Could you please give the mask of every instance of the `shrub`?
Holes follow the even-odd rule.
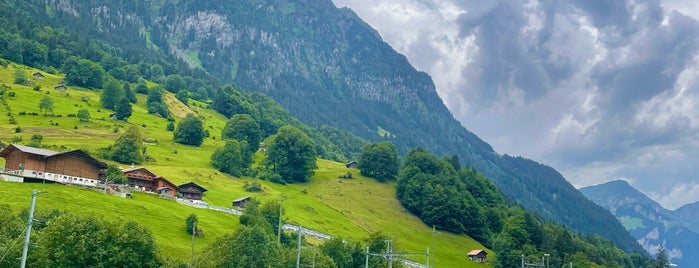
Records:
[[[16,94],[14,91],[10,91],[9,93],[8,91],[8,97],[15,97],[15,93]]]
[[[254,182],[250,183],[246,183],[244,186],[244,190],[247,192],[261,192],[262,190],[262,189],[261,185],[257,182]]]
[[[19,126],[18,125],[15,129],[15,133],[21,133],[22,131],[21,127]]]
[[[41,91],[41,86],[39,85],[37,85],[33,87],[33,90],[36,91]]]

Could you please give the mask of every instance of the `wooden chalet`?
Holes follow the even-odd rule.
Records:
[[[471,250],[467,255],[469,259],[470,260],[474,262],[479,262],[483,263],[486,262],[487,254],[488,253],[484,250],[478,249],[474,250]]]
[[[243,197],[236,199],[232,201],[232,206],[235,207],[241,208],[241,209],[246,207],[246,203],[248,202],[250,198],[249,196],[244,196],[246,197]]]
[[[74,184],[88,186],[97,186],[103,178],[103,171],[107,168],[107,164],[94,158],[84,151],[79,149],[63,152],[57,152],[49,150],[15,144],[11,144],[0,151],[0,157],[5,158],[5,165],[4,170],[1,175],[6,181],[27,182],[54,182],[68,184]]]
[[[67,90],[67,86],[60,84],[62,85],[58,85],[54,87],[54,90],[63,91],[61,92],[66,92]]]
[[[133,187],[137,190],[156,193],[170,197],[174,197],[177,190],[177,186],[163,177],[158,175],[157,175],[144,167],[129,167],[131,168],[121,169],[121,170],[128,179],[129,186]]]
[[[203,193],[207,191],[206,189],[199,185],[193,182],[189,182],[178,186],[179,192],[182,198],[193,200],[201,200],[202,198]]]
[[[36,73],[33,73],[33,77],[37,79],[42,79],[46,77],[41,73],[39,72],[34,72]]]
[[[355,161],[350,161],[345,164],[346,168],[356,168],[358,167],[358,163]]]

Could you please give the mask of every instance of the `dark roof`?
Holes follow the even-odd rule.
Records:
[[[244,201],[250,198],[249,196],[244,196],[246,197],[243,197],[236,199],[231,202],[235,202],[233,203],[238,202]]]
[[[63,152],[58,152],[50,150],[27,146],[16,144],[12,144],[4,148],[0,153],[0,157],[7,157],[11,151],[16,150],[27,153],[41,156],[44,158],[48,158],[61,155],[64,155],[78,158],[95,165],[102,169],[107,168],[107,164],[96,159],[83,150],[79,149]]]
[[[193,182],[189,182],[178,186],[178,188],[182,188],[182,187],[190,185],[198,188],[202,191],[202,193],[207,191],[208,190],[199,185]]]

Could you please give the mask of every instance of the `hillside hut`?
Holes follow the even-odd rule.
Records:
[[[128,179],[128,185],[136,189],[143,191],[156,193],[170,197],[174,197],[178,187],[173,183],[163,177],[156,174],[144,167],[132,167],[121,170]]]
[[[469,259],[470,260],[474,262],[478,262],[482,263],[486,262],[487,254],[488,253],[484,250],[478,249],[474,250],[471,250],[467,255]]]
[[[33,77],[36,79],[41,79],[45,78],[45,76],[39,72],[35,72],[34,74],[33,72]]]
[[[243,209],[246,207],[246,204],[250,198],[249,196],[245,196],[234,200],[232,201],[232,205],[235,209],[235,207]]]
[[[193,182],[189,182],[178,186],[178,191],[182,198],[193,200],[201,200],[202,198],[203,193],[207,191],[208,190],[199,185]]]

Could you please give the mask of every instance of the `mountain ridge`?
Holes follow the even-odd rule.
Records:
[[[376,32],[352,12],[339,10],[329,0],[303,1],[266,1],[262,0],[233,2],[159,1],[119,1],[115,3],[31,0],[27,2],[13,1],[22,10],[43,23],[99,36],[127,50],[155,49],[178,57],[193,66],[199,66],[222,81],[229,81],[247,90],[268,94],[302,121],[315,126],[328,125],[349,131],[360,137],[372,141],[387,140],[395,143],[401,152],[413,147],[424,147],[442,156],[456,153],[464,164],[474,167],[491,179],[506,196],[536,214],[563,224],[579,232],[601,234],[628,252],[643,251],[611,214],[589,201],[552,168],[524,158],[498,154],[486,143],[455,120],[436,92],[434,84],[427,73],[417,71],[405,58],[380,39]]]

